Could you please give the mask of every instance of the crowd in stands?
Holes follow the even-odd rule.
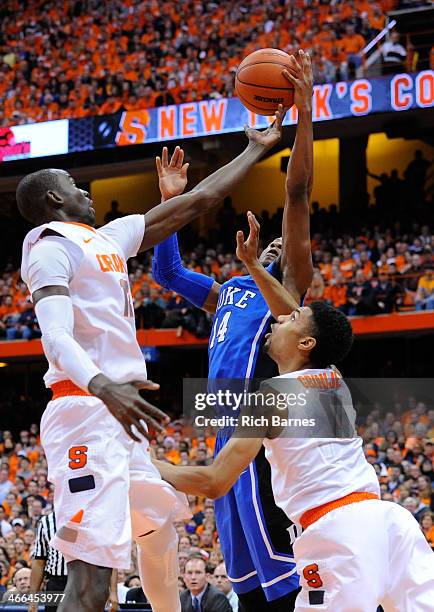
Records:
[[[413,514],[430,545],[434,548],[434,462],[434,409],[413,396],[398,403],[375,407],[361,421],[359,432],[364,441],[365,456],[377,472],[383,499],[401,504]],[[31,565],[37,527],[41,516],[53,509],[53,487],[47,480],[47,465],[40,441],[38,427],[34,422],[28,429],[13,434],[9,431],[0,431],[0,592],[17,586],[16,572]],[[180,522],[176,526],[179,536],[180,591],[188,587],[188,575],[185,571],[186,560],[192,557],[204,558],[203,568],[211,582],[230,596],[230,585],[225,577],[212,500],[189,496],[189,502],[193,517],[188,523]],[[216,432],[196,434],[181,418],[170,423],[165,434],[152,439],[151,444],[157,459],[183,465],[206,465],[212,461]],[[128,589],[139,586],[137,567],[133,555],[131,567],[119,573],[119,602],[125,601]]]
[[[434,310],[434,287],[433,258],[434,236],[428,225],[414,227],[412,234],[401,233],[399,228],[387,228],[381,231],[377,228],[364,229],[358,234],[342,234],[337,237],[318,232],[313,233],[312,248],[315,270],[312,284],[305,298],[306,305],[315,300],[324,300],[349,315],[374,315],[406,310]],[[151,255],[131,261],[130,282],[134,303],[137,329],[170,328],[186,329],[200,337],[207,337],[211,326],[211,318],[181,297],[160,287],[152,277]],[[9,340],[38,338],[40,333],[32,304],[25,284],[20,280],[19,271],[6,270],[0,277],[0,338]],[[184,254],[184,262],[187,267],[211,276],[220,283],[246,273],[242,264],[237,260],[232,248],[223,242],[216,242],[213,248],[201,242],[192,250]],[[281,223],[281,209],[269,219],[265,210],[262,216],[262,230],[265,237],[271,238]],[[220,223],[233,229],[237,225],[244,227],[244,218],[238,218],[232,207],[227,205],[222,210]],[[339,215],[332,209],[329,213],[322,212],[314,206],[313,225],[317,216],[330,220]]]
[[[380,184],[374,189],[374,205],[367,209],[369,217],[364,224],[359,216],[356,223],[333,205],[327,211],[313,201],[311,219],[312,253],[315,271],[312,284],[305,298],[305,304],[318,300],[324,300],[349,315],[374,315],[406,310],[434,310],[434,283],[433,264],[434,236],[432,226],[423,223],[415,224],[413,218],[423,219],[423,213],[415,214],[419,206],[424,206],[424,186],[430,163],[417,150],[402,179],[395,169],[390,174],[372,175]],[[208,337],[211,328],[212,318],[178,295],[164,289],[157,284],[152,276],[151,253],[145,253],[138,259],[130,260],[130,283],[134,304],[137,329],[162,328],[178,328],[179,333],[186,329],[199,337]],[[190,235],[181,249],[185,266],[212,277],[220,284],[247,272],[235,255],[235,229],[240,228],[248,233],[245,214],[237,214],[228,197],[218,213],[216,222],[204,237]],[[0,340],[31,339],[41,336],[25,284],[21,281],[19,272],[10,265],[0,274]],[[265,209],[260,216],[262,245],[266,245],[281,233],[283,208],[278,208],[272,216]],[[123,215],[117,202],[112,202],[112,208],[106,215],[106,222]],[[412,201],[412,215],[404,221]]]
[[[396,7],[396,0],[297,0],[291,3],[280,0],[221,0],[217,2],[190,0],[159,2],[155,0],[112,0],[109,4],[95,0],[27,1],[21,0],[5,0],[0,7],[0,126],[55,119],[114,113],[120,110],[132,110],[205,99],[215,99],[234,96],[234,74],[241,59],[250,52],[265,47],[276,47],[292,53],[301,47],[312,54],[315,82],[320,83],[352,79],[363,72],[361,50],[384,26],[386,12]]]

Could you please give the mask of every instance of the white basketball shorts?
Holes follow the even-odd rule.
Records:
[[[161,479],[159,472],[152,464],[147,440],[140,443],[134,442],[126,433],[121,425],[110,413],[101,400],[92,396],[65,396],[49,402],[41,420],[41,439],[48,463],[48,479],[55,486],[54,501],[56,516],[57,532],[52,541],[52,545],[63,553],[67,561],[78,559],[96,565],[121,569],[129,569],[131,560],[131,542],[167,523],[191,517],[186,496]]]
[[[378,500],[367,500],[334,509],[309,526],[294,543],[294,552],[302,588],[296,600],[295,612],[329,611],[334,612],[376,612],[378,605],[382,605],[385,612],[432,612],[434,604],[434,554],[425,539],[416,520],[408,511],[397,504]]]

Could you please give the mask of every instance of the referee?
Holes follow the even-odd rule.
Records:
[[[50,541],[56,532],[56,523],[54,511],[46,515],[42,516],[38,524],[38,528],[31,570],[30,583],[30,592],[39,592],[45,578],[46,586],[45,590],[49,592],[64,592],[67,581],[67,565],[65,560],[60,552],[50,546]],[[45,606],[45,612],[55,612],[56,607],[51,606]],[[37,606],[29,606],[29,612],[37,611]]]

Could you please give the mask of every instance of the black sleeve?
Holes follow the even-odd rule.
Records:
[[[148,603],[145,595],[141,587],[134,587],[130,589],[129,590],[126,595],[126,603]]]
[[[222,592],[215,595],[212,601],[212,612],[232,612],[232,608],[226,596]]]
[[[46,560],[48,557],[48,543],[45,536],[43,528],[43,520],[39,521],[36,539],[35,551],[33,559],[38,560]]]

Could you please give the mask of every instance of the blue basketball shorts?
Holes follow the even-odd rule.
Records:
[[[215,508],[217,527],[228,574],[236,593],[242,594],[261,586],[268,601],[273,601],[299,588],[299,580],[293,555],[292,544],[297,534],[296,527],[276,504],[271,487],[271,468],[265,456],[263,447],[257,457],[241,475],[231,490],[224,496],[215,501]],[[217,436],[216,455],[225,443],[223,437]]]

